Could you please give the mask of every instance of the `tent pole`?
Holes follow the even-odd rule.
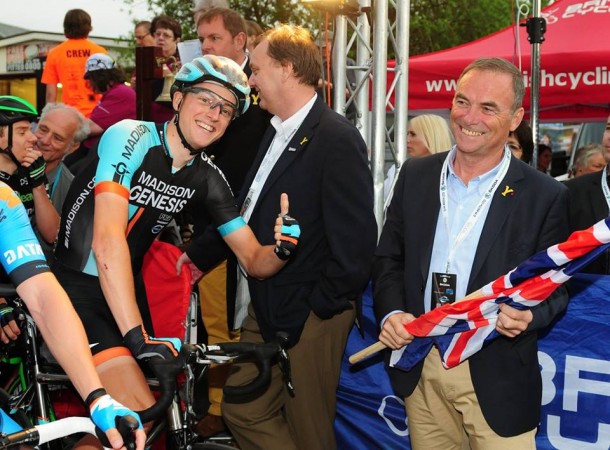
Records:
[[[546,20],[541,17],[541,9],[540,0],[533,0],[532,11],[533,9],[533,16],[527,19],[526,24],[528,35],[528,39],[532,45],[531,60],[530,103],[531,107],[530,118],[534,146],[532,160],[533,167],[536,168],[538,159],[539,127],[539,101],[540,79],[540,70],[541,66],[540,49],[541,45],[544,40],[544,34],[546,30]]]

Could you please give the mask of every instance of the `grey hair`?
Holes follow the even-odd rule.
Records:
[[[67,105],[63,103],[47,103],[42,110],[39,121],[42,121],[49,112],[56,110],[67,110],[71,111],[74,115],[78,122],[78,127],[74,136],[74,142],[79,143],[83,142],[90,134],[90,126],[87,120],[81,112],[75,108],[71,106]]]
[[[604,155],[604,148],[602,144],[595,143],[591,143],[578,148],[576,151],[572,169],[574,173],[579,169],[587,166],[591,157],[598,153]]]

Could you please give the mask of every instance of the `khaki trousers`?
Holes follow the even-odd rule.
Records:
[[[336,404],[336,394],[342,358],[347,338],[355,319],[355,310],[351,309],[326,320],[319,319],[314,313],[310,313],[299,341],[289,352],[295,396],[291,398],[283,383],[281,373],[277,365],[273,365],[271,385],[261,396],[245,404],[234,404],[223,402],[223,414],[225,421],[242,450],[336,450],[334,427]],[[236,364],[228,378],[227,385],[243,385],[256,376],[257,370],[253,364]],[[263,342],[251,305],[242,331],[241,342]]]
[[[414,392],[405,399],[411,443],[413,450],[462,450],[466,449],[479,450],[535,450],[535,429],[520,435],[508,438],[499,436],[490,428],[482,414],[471,379],[468,360],[451,369],[445,369],[442,365],[440,355],[436,347],[433,347],[425,360],[421,378]]]
[[[240,330],[230,331],[227,320],[226,285],[226,261],[224,261],[204,276],[199,283],[200,305],[202,320],[208,335],[208,344],[215,344],[223,342],[239,342]],[[223,388],[227,378],[229,367],[225,365],[211,366],[208,372],[208,395],[210,403],[208,413],[221,417],[221,403],[223,396]]]

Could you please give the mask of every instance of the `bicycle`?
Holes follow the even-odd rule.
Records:
[[[204,442],[198,442],[200,437],[190,428],[199,420],[193,408],[195,384],[200,380],[211,365],[244,362],[254,362],[259,368],[259,376],[248,385],[239,387],[225,386],[226,399],[235,399],[250,395],[260,390],[270,381],[272,361],[276,360],[281,367],[287,387],[291,392],[290,363],[286,349],[287,335],[279,335],[277,341],[265,344],[229,343],[210,345],[184,343],[179,356],[173,360],[153,359],[147,362],[156,378],[148,381],[152,389],[158,389],[162,395],[152,407],[139,413],[143,423],[152,421],[153,425],[147,435],[147,447],[156,442],[165,432],[167,448],[171,450],[185,449],[208,450],[235,449],[232,438],[213,437]],[[10,386],[14,388],[4,400],[4,405],[0,394],[0,407],[11,410],[11,415],[26,429],[32,425],[40,427],[56,419],[49,393],[50,386],[70,386],[66,375],[60,372],[58,365],[42,365],[35,324],[25,310],[20,310],[19,315],[23,317],[23,331],[25,354],[19,362],[19,369]],[[54,450],[66,448],[66,440],[56,439],[45,443],[45,448]],[[5,286],[0,285],[0,295],[15,295]],[[184,381],[179,389],[177,375],[184,373]],[[193,310],[188,310],[189,317],[193,317]],[[192,300],[196,308],[196,298]]]

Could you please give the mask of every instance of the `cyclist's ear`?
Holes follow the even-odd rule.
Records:
[[[174,111],[179,112],[182,103],[184,98],[184,93],[180,91],[176,91],[178,92],[175,92],[173,98],[172,97],[172,102],[174,109]]]

